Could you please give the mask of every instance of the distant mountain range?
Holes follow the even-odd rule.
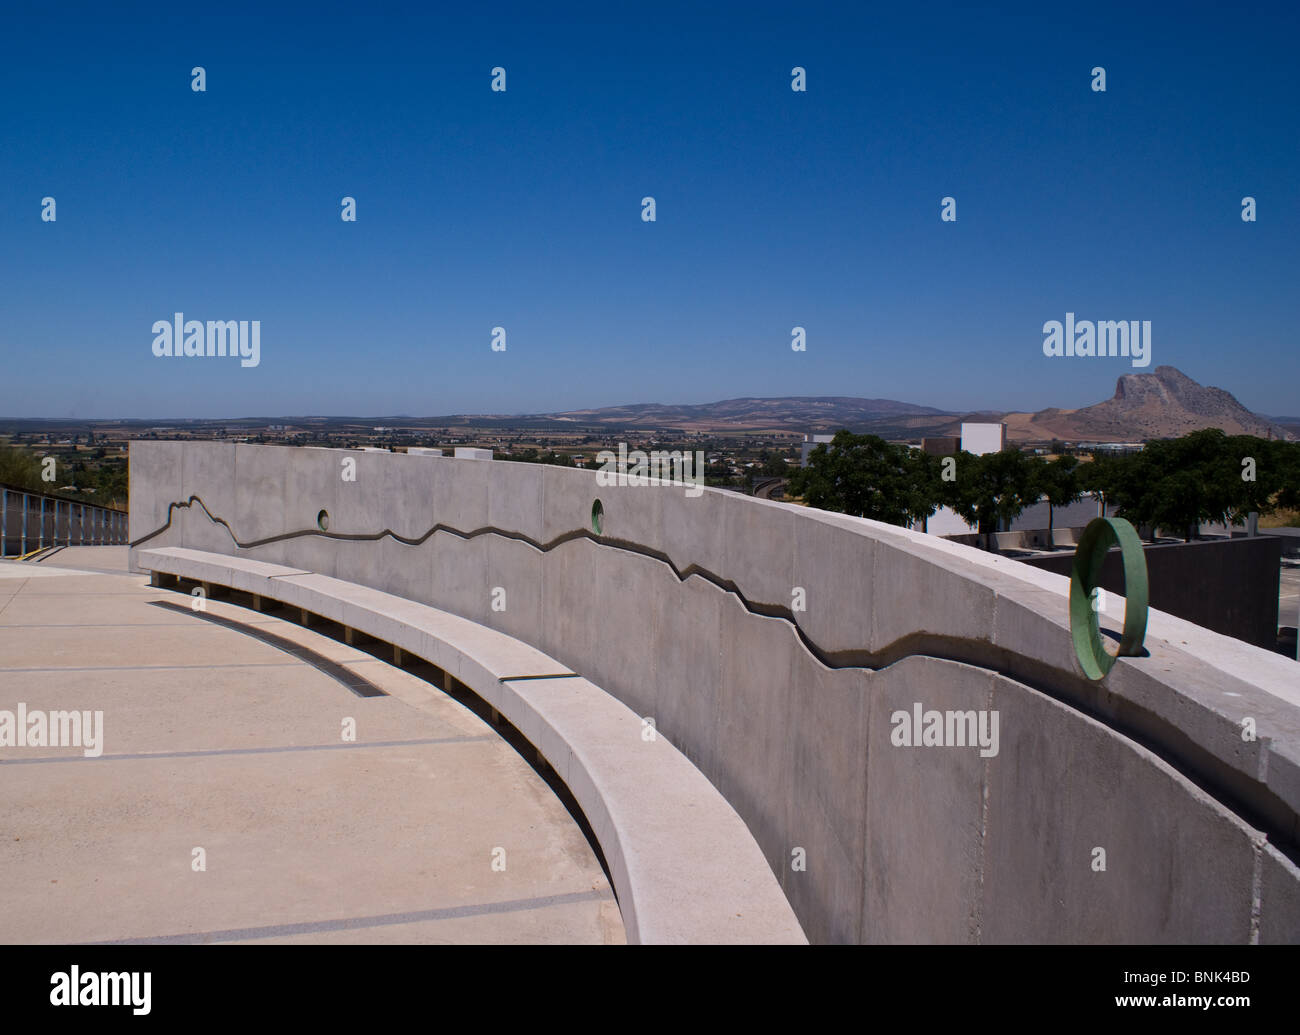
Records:
[[[647,432],[679,430],[706,434],[831,433],[842,428],[896,440],[959,434],[963,421],[1006,421],[1009,442],[1064,440],[1075,441],[1137,441],[1182,435],[1199,428],[1218,427],[1229,433],[1295,440],[1300,437],[1300,417],[1269,417],[1252,413],[1224,389],[1203,386],[1170,365],[1146,373],[1121,375],[1112,398],[1075,410],[1052,408],[1031,412],[988,411],[961,413],[894,400],[836,396],[816,397],[737,398],[701,405],[644,404],[526,415],[466,414],[414,418],[405,415],[379,417],[301,416],[150,420],[0,419],[0,431],[45,432],[86,427],[146,430],[224,428],[250,432],[279,425],[323,431],[368,433],[378,426],[423,431],[432,429],[525,430],[545,432],[612,435],[621,430]]]
[[[1076,410],[1049,408],[1034,413],[987,411],[961,414],[894,400],[835,397],[742,398],[695,406],[633,405],[538,415],[543,419],[584,425],[652,429],[678,428],[690,431],[719,432],[793,430],[824,433],[842,428],[889,437],[959,435],[963,421],[1006,421],[1009,442],[1042,441],[1057,438],[1074,441],[1143,441],[1156,438],[1176,437],[1201,428],[1217,427],[1229,434],[1244,434],[1293,440],[1300,434],[1300,418],[1274,419],[1252,413],[1224,389],[1202,386],[1173,366],[1161,366],[1149,373],[1120,375],[1113,398]]]
[[[624,427],[710,429],[719,427],[805,430],[811,427],[842,427],[907,416],[940,417],[949,415],[949,411],[886,399],[867,399],[852,397],[779,397],[775,398],[740,398],[699,405],[644,404],[544,414],[552,419],[590,425],[606,424]]]

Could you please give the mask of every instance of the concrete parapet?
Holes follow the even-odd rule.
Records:
[[[657,724],[657,731],[712,782],[744,821],[812,942],[987,941],[1300,941],[1295,863],[1300,847],[1300,665],[1154,610],[1149,617],[1146,656],[1120,659],[1104,680],[1091,684],[1078,667],[1069,633],[1067,577],[895,526],[689,486],[601,486],[596,472],[506,462],[250,446],[138,442],[132,444],[132,550],[185,546],[313,572],[292,578],[306,594],[314,578],[335,577],[432,607],[521,640]],[[986,758],[977,747],[895,744],[897,715],[921,712],[999,715],[1000,747]],[[1126,601],[1111,593],[1101,624],[1118,635]]]

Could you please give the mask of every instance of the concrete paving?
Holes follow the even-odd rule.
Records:
[[[580,808],[601,848],[618,897],[627,940],[637,944],[806,944],[807,939],[755,841],[732,806],[665,737],[645,738],[643,718],[600,688],[524,642],[455,615],[366,586],[265,562],[185,548],[134,550],[133,561],[157,576],[152,585],[173,585],[169,577],[183,577],[187,586],[229,587],[263,602],[278,602],[340,625],[346,643],[367,635],[386,650],[390,645],[423,660],[435,685],[467,687],[493,715],[499,714],[549,766]]]
[[[35,563],[46,568],[55,568],[128,575],[128,556],[129,548],[125,545],[118,546],[79,546],[59,547],[41,556]]]
[[[62,550],[41,564],[0,562],[0,711],[102,710],[103,754],[88,758],[81,747],[0,746],[6,791],[0,817],[0,943],[123,941],[357,943],[624,943],[624,928],[609,883],[583,833],[545,782],[488,724],[418,677],[309,629],[215,599],[206,601],[207,612],[285,637],[363,676],[390,695],[362,698],[308,662],[231,628],[150,601],[190,602],[186,595],[148,587],[146,577],[111,574],[125,568],[125,547],[87,547]],[[355,743],[343,738],[349,720],[355,723]]]

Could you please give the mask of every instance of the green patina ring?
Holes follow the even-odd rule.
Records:
[[[1123,518],[1098,517],[1088,524],[1077,547],[1071,576],[1070,595],[1070,622],[1076,655],[1085,674],[1090,680],[1100,680],[1108,673],[1118,656],[1138,656],[1141,652],[1146,630],[1149,600],[1148,574],[1142,544],[1132,524]],[[1126,603],[1122,637],[1117,656],[1104,650],[1098,614],[1092,605],[1092,595],[1098,584],[1102,566],[1108,551],[1112,545],[1119,545],[1124,570]]]

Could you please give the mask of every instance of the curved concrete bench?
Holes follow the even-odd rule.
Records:
[[[544,653],[512,637],[447,612],[374,589],[295,568],[185,548],[139,549],[135,561],[145,570],[244,591],[314,613],[398,647],[450,673],[507,718],[532,743],[569,788],[588,819],[609,864],[629,943],[807,943],[806,937],[755,840],[735,810],[694,765],[660,734],[646,740],[641,718],[627,706]]]

